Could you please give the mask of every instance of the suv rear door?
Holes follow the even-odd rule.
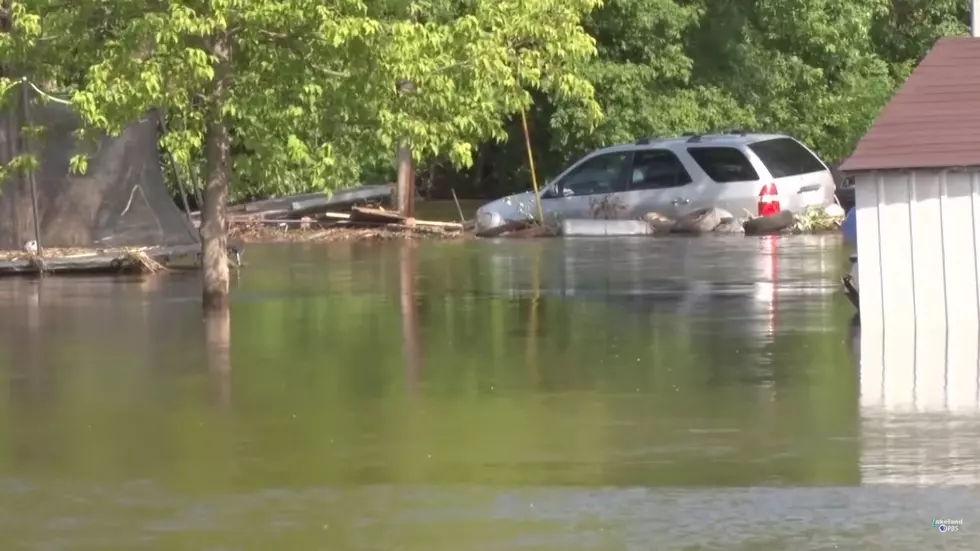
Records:
[[[802,144],[789,137],[780,137],[752,143],[747,146],[766,168],[772,177],[779,193],[779,198],[783,208],[788,208],[798,212],[809,206],[822,206],[832,202],[836,188],[832,173],[822,161]]]
[[[729,145],[711,145],[707,143],[703,145],[691,145],[686,148],[687,152],[701,171],[706,175],[691,193],[691,208],[715,207],[722,208],[738,218],[744,218],[747,211],[755,216],[757,209],[758,195],[762,184],[758,172],[744,152],[737,147]]]

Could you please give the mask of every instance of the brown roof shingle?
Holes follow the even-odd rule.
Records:
[[[844,171],[980,166],[980,38],[964,37],[947,37],[939,40],[879,115],[872,127],[859,142],[854,152],[839,168]]]

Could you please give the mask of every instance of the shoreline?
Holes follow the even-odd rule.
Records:
[[[436,228],[414,227],[394,227],[387,225],[353,227],[349,225],[323,226],[313,223],[309,227],[279,226],[257,223],[231,223],[228,232],[228,239],[246,244],[265,243],[333,243],[359,241],[426,240],[462,240],[476,238],[472,233],[461,231],[448,231]]]
[[[343,226],[335,227],[285,228],[259,224],[236,224],[229,229],[229,241],[247,244],[302,243],[335,243],[401,241],[456,241],[498,239],[540,239],[557,238],[561,236],[525,235],[503,235],[495,237],[479,237],[471,232],[459,231],[450,232],[437,230],[416,228],[412,229],[380,226],[372,227],[357,227]],[[806,232],[781,232],[768,235],[777,236],[832,235],[840,232],[828,229]],[[751,237],[759,237],[740,233],[718,233],[708,232],[701,237],[716,235]],[[661,236],[644,236],[650,239],[670,238],[670,234]],[[682,237],[692,237],[686,234]]]

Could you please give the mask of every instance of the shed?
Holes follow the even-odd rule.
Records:
[[[977,252],[980,245],[980,37],[947,37],[939,40],[884,109],[848,159],[841,166],[841,170],[854,178],[863,360],[878,357],[884,365],[915,365],[915,370],[936,369],[964,374],[964,381],[945,381],[950,385],[964,384],[977,389],[977,344],[980,322],[980,257]],[[896,339],[915,343],[911,359],[907,349],[883,345]],[[970,374],[948,366],[972,363]],[[881,352],[876,352],[874,342],[881,344]],[[936,373],[917,375],[934,377]]]

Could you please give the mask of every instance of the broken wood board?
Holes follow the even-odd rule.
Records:
[[[350,222],[358,222],[380,224],[404,224],[407,219],[398,212],[372,208],[358,207],[352,207]]]
[[[193,245],[120,248],[99,250],[95,249],[73,249],[66,254],[60,256],[55,248],[46,249],[43,257],[35,257],[16,251],[8,251],[0,261],[0,275],[52,273],[99,273],[140,272],[144,269],[135,258],[141,254],[165,266],[172,260],[182,257],[195,256],[201,251],[200,245]]]
[[[456,222],[433,221],[404,218],[394,211],[383,211],[379,209],[370,209],[355,207],[351,214],[343,213],[329,212],[321,214],[318,218],[345,221],[355,224],[388,225],[396,225],[408,228],[415,227],[438,228],[450,231],[461,231],[465,228],[463,224]],[[380,217],[375,215],[381,213]]]

